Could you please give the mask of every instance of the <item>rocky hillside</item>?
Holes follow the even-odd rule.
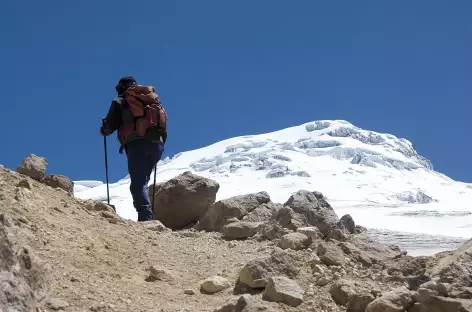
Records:
[[[72,193],[73,183],[62,175],[46,175],[47,160],[31,155],[15,170],[0,168],[0,251],[1,255],[0,280],[0,311],[157,311],[236,312],[275,311],[430,312],[453,312],[472,311],[472,241],[468,241],[457,250],[428,257],[411,257],[397,247],[383,245],[375,241],[348,215],[338,216],[322,193],[311,190],[301,190],[288,198],[284,204],[274,203],[267,192],[248,194],[215,201],[219,183],[186,171],[156,187],[156,216],[159,220],[141,223],[123,219],[103,202],[74,198]]]

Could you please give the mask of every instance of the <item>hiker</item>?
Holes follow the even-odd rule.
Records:
[[[153,87],[142,86],[137,84],[136,80],[131,75],[120,79],[116,87],[117,97],[112,101],[107,115],[104,119],[100,131],[101,136],[108,136],[116,130],[118,139],[121,144],[120,153],[125,150],[127,157],[128,170],[131,182],[130,189],[133,200],[133,204],[138,214],[138,222],[153,220],[153,210],[151,206],[148,189],[148,185],[152,171],[162,156],[167,137],[166,123],[167,116]]]

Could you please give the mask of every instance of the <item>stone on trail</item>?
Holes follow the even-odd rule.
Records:
[[[287,277],[282,276],[270,277],[266,287],[262,295],[263,300],[275,302],[280,302],[286,304],[290,306],[295,307],[303,303],[303,299],[304,293],[303,289],[295,282]]]
[[[206,213],[200,220],[196,228],[200,230],[220,232],[225,225],[228,224],[229,220],[233,218],[240,220],[249,213],[261,205],[270,202],[270,196],[266,191],[262,192],[236,196],[219,201],[213,204]]]
[[[375,298],[369,289],[365,287],[366,284],[362,285],[350,280],[338,280],[331,286],[329,291],[333,299],[338,305],[345,306],[349,312],[364,312],[369,303],[376,299]]]
[[[237,221],[228,224],[223,227],[221,231],[225,238],[230,239],[242,239],[251,237],[255,235],[260,227],[262,223],[258,222]]]
[[[345,256],[342,250],[335,244],[331,242],[323,242],[318,244],[317,255],[319,256],[321,261],[328,266],[333,266],[331,265],[340,266],[344,265],[345,261]]]
[[[356,225],[351,215],[347,214],[343,216],[342,216],[337,225],[339,229],[344,230],[348,233],[352,234],[356,232]]]
[[[17,168],[16,171],[21,174],[28,176],[33,179],[40,181],[44,177],[47,167],[48,163],[46,158],[38,156],[34,154],[31,154],[26,157],[23,160]]]
[[[214,276],[205,280],[201,285],[201,292],[207,294],[213,294],[221,291],[230,287],[231,287],[231,283],[226,279],[222,277],[218,276]]]
[[[312,242],[311,238],[306,236],[305,234],[301,233],[293,232],[295,233],[290,233],[283,236],[280,241],[279,243],[279,247],[283,249],[301,250],[304,249],[308,248]]]
[[[155,203],[154,212],[154,218],[162,222],[167,227],[173,230],[181,229],[192,224],[197,222],[202,217],[203,217],[209,208],[214,202],[220,186],[216,181],[193,174],[189,170],[164,183],[160,184],[158,189],[154,196]]]
[[[323,236],[320,231],[317,227],[302,227],[297,229],[297,232],[305,234],[307,236],[312,238],[312,240],[322,239]]]
[[[252,288],[265,288],[270,277],[277,276],[285,276],[293,279],[299,272],[300,268],[295,258],[287,252],[279,249],[275,251],[269,256],[262,258],[252,260],[244,266],[240,273],[239,281],[244,284]]]
[[[63,310],[70,306],[69,305],[66,301],[60,299],[54,298],[50,300],[49,300],[47,305],[48,305],[49,308],[55,311]]]
[[[67,177],[63,175],[50,174],[41,179],[42,183],[54,188],[59,188],[65,190],[67,193],[72,195],[74,191],[74,182],[72,181]]]
[[[147,282],[152,282],[159,281],[168,282],[170,283],[175,281],[175,276],[168,270],[160,267],[152,266],[148,268],[149,274],[149,275],[146,279]]]
[[[382,296],[376,299],[369,304],[364,312],[404,312],[412,303],[412,299],[410,291],[406,287],[402,287],[396,288],[388,292],[382,294]]]
[[[213,312],[275,312],[276,310],[274,305],[270,302],[261,302],[253,296],[249,294],[245,294],[243,295],[231,298],[228,302],[216,308]]]
[[[160,233],[172,231],[170,229],[166,227],[158,220],[151,220],[153,221],[148,221],[140,222],[141,226],[142,225],[148,230]]]
[[[277,213],[278,210],[284,206],[280,204],[269,202],[267,203],[262,204],[246,215],[242,218],[242,221],[259,222],[266,222],[270,220],[271,220],[272,216]]]

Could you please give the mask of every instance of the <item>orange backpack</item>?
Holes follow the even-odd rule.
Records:
[[[122,131],[120,136],[125,137],[134,131],[139,136],[144,136],[148,128],[157,127],[164,136],[167,132],[167,123],[168,117],[166,112],[160,101],[154,87],[150,86],[134,85],[125,90],[124,99],[128,103],[131,113],[135,119],[134,125],[123,125]]]

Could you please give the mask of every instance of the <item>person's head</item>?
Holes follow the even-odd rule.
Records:
[[[117,93],[120,95],[121,94],[125,92],[130,86],[135,85],[137,84],[136,80],[131,76],[127,76],[121,78],[115,88]]]

